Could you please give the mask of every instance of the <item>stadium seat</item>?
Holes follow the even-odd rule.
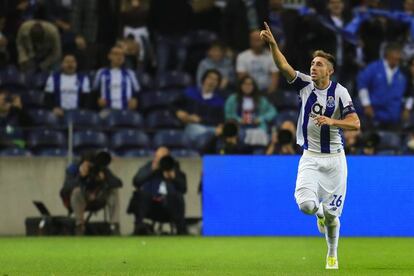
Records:
[[[154,88],[154,82],[150,75],[147,73],[140,72],[136,72],[136,76],[142,91],[146,91],[151,90]]]
[[[12,66],[7,66],[5,69],[0,72],[0,86],[9,90],[14,91],[21,91],[26,89],[26,79],[25,75],[20,72],[14,65],[10,65]]]
[[[68,126],[72,121],[74,128],[97,128],[101,126],[101,120],[98,114],[98,113],[92,111],[86,110],[72,110],[65,112],[65,126]]]
[[[125,157],[153,157],[154,153],[154,151],[149,149],[129,149],[129,150],[122,152],[119,153],[115,152],[114,154],[118,156]]]
[[[284,110],[279,113],[275,119],[275,125],[278,129],[280,126],[284,121],[289,120],[295,123],[296,124],[298,117],[298,112],[293,110]]]
[[[146,133],[136,130],[128,129],[130,130],[122,130],[118,131],[112,135],[110,148],[117,154],[123,155],[126,152],[130,150],[135,150],[144,148],[149,148],[150,144],[150,141]]]
[[[64,149],[67,147],[67,143],[66,138],[63,133],[55,130],[43,129],[37,129],[31,131],[28,136],[27,143],[32,152],[36,154],[40,153],[41,151],[45,151],[49,150],[50,152],[57,149]]]
[[[14,141],[17,140],[23,140],[24,136],[23,132],[20,128],[10,127],[4,127],[0,128],[0,148],[14,148],[18,147]]]
[[[183,91],[177,90],[164,90],[162,91],[152,91],[145,93],[140,94],[140,108],[144,113],[158,109],[164,109],[166,108],[173,103],[182,92]]]
[[[26,86],[33,89],[39,89],[43,90],[46,84],[47,79],[49,75],[49,73],[47,72],[39,72],[35,73],[30,73],[26,74]]]
[[[190,43],[189,47],[192,47],[198,45],[204,45],[207,47],[212,44],[212,43],[218,39],[218,37],[216,33],[206,30],[198,30],[193,32],[188,36],[190,37],[189,42]]]
[[[41,126],[58,127],[60,120],[57,116],[54,115],[51,111],[42,109],[32,109],[34,110],[29,110],[29,114],[33,124],[36,126]]]
[[[31,156],[32,154],[29,150],[18,148],[7,148],[9,149],[0,150],[0,156]]]
[[[30,108],[43,108],[44,106],[44,98],[45,94],[42,91],[38,90],[30,90],[21,94],[22,101],[24,106]]]
[[[52,149],[44,149],[37,151],[36,152],[36,156],[41,156],[58,157],[63,157],[67,156],[68,152],[67,149],[59,148],[56,148]]]
[[[152,112],[148,115],[146,119],[147,127],[151,129],[176,128],[181,128],[182,126],[181,122],[168,110],[157,110]]]
[[[171,155],[176,158],[185,157],[200,157],[199,153],[197,151],[185,149],[174,149],[171,151]]]
[[[102,149],[106,148],[106,147],[108,143],[106,135],[103,132],[88,130],[84,131],[78,131],[74,133],[73,138],[73,148],[75,153],[77,154],[81,153],[86,150],[93,150]]]
[[[153,148],[157,148],[163,146],[165,146],[171,149],[184,149],[188,148],[188,142],[185,135],[183,131],[179,130],[159,130],[155,135],[153,141]]]
[[[129,110],[112,110],[105,119],[105,125],[110,128],[142,128],[143,126],[143,119],[141,115],[137,112],[136,112]]]
[[[378,147],[378,151],[390,150],[394,150],[398,151],[402,148],[401,139],[398,133],[393,132],[389,131],[379,131],[376,133],[380,136],[380,141]]]
[[[278,91],[275,96],[275,101],[274,99],[275,104],[279,110],[298,110],[299,104],[300,104],[300,100],[298,95],[297,92],[293,91],[281,90],[283,91]]]
[[[192,79],[190,75],[184,72],[174,71],[168,71],[170,72],[163,73],[158,76],[157,81],[157,88],[160,89],[178,88],[182,88],[190,86],[192,82]]]

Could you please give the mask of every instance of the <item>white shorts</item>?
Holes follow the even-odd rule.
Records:
[[[330,214],[338,217],[341,215],[344,204],[346,194],[347,174],[347,167],[346,158],[344,152],[331,154],[319,153],[312,152],[305,150],[300,160],[296,184],[295,194],[295,198],[298,205],[306,201],[313,201],[318,205],[322,203],[324,211]]]

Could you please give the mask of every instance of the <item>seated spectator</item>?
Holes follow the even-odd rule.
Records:
[[[247,154],[253,154],[253,148],[243,143],[240,138],[239,131],[239,125],[234,121],[228,121],[223,125],[221,125],[216,128],[215,134],[206,144],[203,150],[202,149],[202,154],[215,154],[224,155]]]
[[[58,29],[52,24],[48,22],[39,20],[28,20],[20,26],[17,35],[18,62],[22,70],[31,72],[40,70],[41,71],[47,71],[56,69],[61,58],[61,43]]]
[[[241,79],[238,92],[232,95],[226,100],[225,107],[225,119],[228,120],[232,119],[237,121],[245,132],[245,143],[252,145],[268,145],[268,124],[276,117],[277,112],[274,106],[270,104],[268,100],[263,96],[261,96],[256,84],[252,77],[246,76]]]
[[[229,84],[234,84],[235,80],[235,74],[233,65],[232,60],[228,57],[226,57],[225,49],[224,45],[218,42],[214,42],[210,47],[207,53],[207,57],[205,58],[199,63],[197,71],[197,84],[201,87],[201,81],[202,77],[206,71],[210,69],[214,69],[220,72],[222,76],[220,87],[223,90],[227,88]]]
[[[70,54],[66,54],[63,58],[61,66],[61,71],[51,74],[48,78],[45,89],[46,94],[45,97],[45,105],[54,111],[52,112],[57,116],[64,116],[64,111],[82,108],[91,109],[93,108],[93,104],[91,101],[90,85],[89,78],[83,74],[77,73],[77,61],[74,55]]]
[[[373,132],[369,132],[362,136],[362,145],[361,154],[364,155],[373,155],[377,154],[379,143],[380,145],[381,140],[380,136],[377,133]]]
[[[175,101],[173,108],[178,119],[186,125],[185,131],[187,136],[191,143],[193,143],[201,136],[214,134],[215,128],[218,124],[222,123],[224,115],[223,112],[224,100],[218,93],[218,87],[221,81],[221,74],[216,70],[212,69],[206,71],[202,78],[202,87],[190,87],[186,90],[184,95]]]
[[[179,163],[171,157],[168,149],[164,147],[159,147],[154,155],[154,159],[139,169],[133,179],[133,184],[136,189],[129,205],[128,212],[135,215],[135,227],[134,234],[148,234],[147,229],[142,220],[151,214],[156,216],[161,214],[154,214],[155,210],[161,209],[167,213],[171,220],[175,225],[177,230],[177,234],[187,234],[187,231],[184,218],[185,212],[185,208],[184,195],[187,190],[187,185],[186,174],[180,170]]]
[[[125,54],[125,60],[124,67],[130,69],[134,71],[138,69],[141,61],[140,58],[140,53],[142,49],[139,43],[135,41],[132,37],[128,37],[117,41],[116,46],[120,47],[124,52]]]
[[[11,94],[8,91],[0,89],[0,127],[12,127],[10,128],[19,127],[26,127],[30,126],[30,119],[28,115],[24,109],[21,99],[19,95]]]
[[[394,128],[398,127],[402,115],[403,97],[407,89],[407,78],[401,71],[399,67],[401,60],[401,50],[398,45],[390,43],[386,47],[384,55],[384,59],[378,60],[368,65],[358,76],[358,85],[359,95],[368,123],[377,124],[384,128]],[[408,109],[407,105],[404,109]]]
[[[118,189],[122,187],[122,181],[112,173],[108,166],[111,161],[111,156],[105,152],[87,153],[83,155],[80,162],[71,164],[67,169],[64,184],[60,192],[61,197],[65,206],[69,210],[74,212],[76,223],[76,235],[83,235],[85,230],[85,222],[84,215],[85,211],[90,210],[95,211],[103,208],[107,208],[112,234],[120,234],[119,226],[120,206]]]
[[[137,93],[140,89],[137,79],[133,71],[123,68],[125,60],[125,53],[120,47],[116,46],[109,51],[108,58],[110,62],[110,67],[100,69],[97,74],[94,83],[94,89],[99,90],[100,94],[100,97],[98,101],[98,106],[101,108],[136,110],[138,106]]]
[[[301,154],[302,150],[300,146],[296,144],[296,127],[295,123],[289,120],[285,120],[280,126],[278,131],[273,131],[271,141],[266,151],[267,155],[277,154],[288,155]]]
[[[407,73],[408,80],[407,89],[405,95],[405,103],[404,105],[405,109],[404,109],[402,118],[404,122],[405,123],[409,122],[413,105],[414,101],[414,54],[408,61],[408,68],[406,69]]]
[[[272,93],[276,91],[278,87],[279,79],[279,71],[273,61],[271,53],[265,48],[265,43],[260,37],[260,31],[252,31],[250,34],[250,49],[246,50],[242,52],[238,55],[236,65],[236,69],[239,79],[240,79],[248,75],[252,77],[256,82],[260,91],[267,91],[268,93]]]

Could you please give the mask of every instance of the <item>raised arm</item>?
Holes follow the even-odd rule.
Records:
[[[269,44],[272,54],[274,61],[276,65],[288,82],[291,82],[296,77],[296,73],[295,71],[290,65],[287,61],[285,57],[280,50],[274,37],[267,23],[265,22],[264,21],[265,29],[260,32],[260,35],[262,39],[263,40]]]

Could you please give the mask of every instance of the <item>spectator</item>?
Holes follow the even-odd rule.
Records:
[[[350,154],[352,155],[359,154],[360,152],[361,137],[361,133],[358,129],[357,131],[353,130],[345,130],[343,134],[345,141],[344,146],[345,144],[345,150],[346,154]]]
[[[380,143],[381,138],[380,137],[377,133],[373,132],[369,132],[362,136],[362,150],[361,154],[364,155],[376,155],[378,151],[378,147]]]
[[[102,67],[106,55],[110,49],[115,43],[118,36],[119,28],[120,0],[107,0],[103,1],[93,0],[76,0],[73,5],[72,20],[72,29],[76,36],[75,41],[78,49],[84,50],[88,53],[83,57],[87,59],[85,67],[91,69]]]
[[[408,78],[408,82],[407,89],[405,95],[405,108],[403,112],[403,119],[404,123],[409,123],[409,122],[414,101],[414,55],[409,59],[408,63],[407,74]]]
[[[407,128],[408,133],[405,141],[404,152],[406,154],[410,154],[410,155],[414,154],[414,128],[412,125],[408,130]]]
[[[106,207],[109,215],[109,221],[111,225],[111,230],[113,234],[120,234],[119,226],[120,206],[118,189],[122,187],[122,183],[120,179],[114,175],[108,167],[111,161],[111,156],[105,152],[87,153],[83,155],[80,162],[71,164],[67,169],[63,188],[61,189],[60,194],[64,204],[69,210],[74,212],[76,223],[76,235],[83,235],[85,230],[84,212],[87,210],[98,210]]]
[[[364,113],[369,122],[379,123],[380,127],[391,128],[398,126],[402,114],[401,110],[404,94],[407,88],[407,78],[401,71],[399,67],[401,60],[401,50],[398,45],[390,43],[386,47],[383,59],[374,62],[368,65],[358,76],[358,89],[361,102],[364,109]],[[407,110],[409,106],[404,107]]]
[[[91,109],[93,108],[93,106],[91,98],[89,77],[77,72],[77,61],[75,56],[71,54],[66,54],[63,58],[61,66],[61,72],[56,72],[50,75],[48,78],[45,89],[46,94],[45,97],[45,104],[48,108],[52,109],[54,114],[57,116],[63,116],[65,110],[70,110],[82,108]]]
[[[168,214],[171,219],[175,224],[177,229],[177,234],[187,234],[187,231],[184,218],[185,212],[185,208],[184,195],[187,190],[187,182],[185,173],[181,171],[178,161],[174,160],[169,154],[169,150],[164,147],[159,147],[156,152],[153,160],[149,162],[139,169],[133,179],[133,184],[136,189],[129,205],[128,212],[135,215],[135,234],[144,234],[148,233],[144,224],[143,219],[152,213],[159,207]]]
[[[100,94],[100,97],[98,101],[98,106],[102,108],[123,109],[136,110],[138,106],[137,93],[140,89],[138,82],[135,75],[131,70],[122,68],[125,60],[125,54],[121,48],[116,46],[109,51],[108,58],[110,62],[110,67],[100,69],[97,74],[94,83],[94,89],[99,90]]]
[[[150,4],[150,9],[149,22],[151,31],[155,37],[156,43],[156,51],[157,57],[158,73],[163,73],[168,70],[183,70],[187,54],[185,38],[189,31],[190,31],[193,13],[191,6],[186,0],[165,1],[163,0],[152,0]],[[176,66],[171,67],[173,52],[176,52]]]
[[[202,77],[206,71],[210,69],[214,69],[220,72],[222,76],[220,87],[223,91],[227,88],[229,84],[235,84],[235,74],[233,64],[231,59],[225,55],[226,49],[224,45],[219,42],[214,42],[210,47],[207,53],[207,57],[205,58],[199,63],[197,71],[197,84],[201,87],[201,81]]]
[[[277,113],[276,109],[274,108],[264,96],[261,96],[256,84],[252,77],[246,76],[241,79],[238,92],[232,95],[226,100],[225,107],[225,119],[228,120],[232,119],[237,121],[245,132],[245,143],[251,145],[268,145],[268,124],[276,117]]]
[[[125,60],[124,67],[130,69],[134,71],[141,68],[142,66],[141,67],[142,60],[140,60],[140,54],[142,50],[140,44],[130,37],[129,37],[117,41],[116,46],[117,46],[121,48],[125,54]]]
[[[239,129],[239,125],[234,121],[227,121],[224,125],[220,125],[215,129],[215,135],[210,138],[202,150],[202,154],[214,154],[225,155],[248,154],[253,154],[253,148],[245,144],[240,140]]]
[[[185,131],[187,136],[191,143],[193,143],[202,136],[214,134],[215,128],[217,125],[223,122],[224,114],[223,115],[224,100],[218,93],[218,88],[221,81],[221,74],[217,70],[211,69],[205,72],[202,78],[202,87],[188,87],[183,96],[176,100],[173,107],[173,110],[180,121],[186,125]]]
[[[252,31],[260,29],[264,21],[268,21],[267,18],[269,13],[268,10],[269,7],[268,0],[229,0],[223,12],[223,19],[222,23],[223,27],[223,35],[222,33],[223,40],[229,47],[237,52],[243,51],[249,48],[249,35]]]
[[[272,131],[272,136],[271,141],[267,148],[266,153],[268,155],[277,154],[288,155],[299,154],[303,151],[300,146],[296,144],[296,127],[294,122],[288,120],[283,122],[280,126],[278,131]]]
[[[11,94],[7,90],[0,89],[0,127],[13,127],[11,128],[20,127],[26,127],[30,126],[30,119],[23,106],[21,98],[19,95]]]
[[[250,34],[250,49],[246,50],[238,55],[237,59],[236,68],[237,74],[240,79],[245,76],[250,75],[256,82],[260,91],[267,91],[268,93],[272,93],[276,91],[278,87],[279,77],[278,69],[275,65],[273,61],[271,53],[266,49],[264,42],[260,37],[260,31],[252,31]]]
[[[29,20],[22,24],[18,31],[16,44],[18,49],[18,63],[23,71],[38,71],[36,70],[46,71],[55,69],[61,57],[61,47],[60,36],[57,28],[52,24],[48,22],[39,20]]]
[[[123,37],[137,43],[139,49],[139,54],[138,58],[139,62],[145,65],[150,62],[152,63],[153,54],[151,48],[148,28],[147,27],[148,23],[149,9],[149,0],[121,0],[121,10],[120,21]]]

